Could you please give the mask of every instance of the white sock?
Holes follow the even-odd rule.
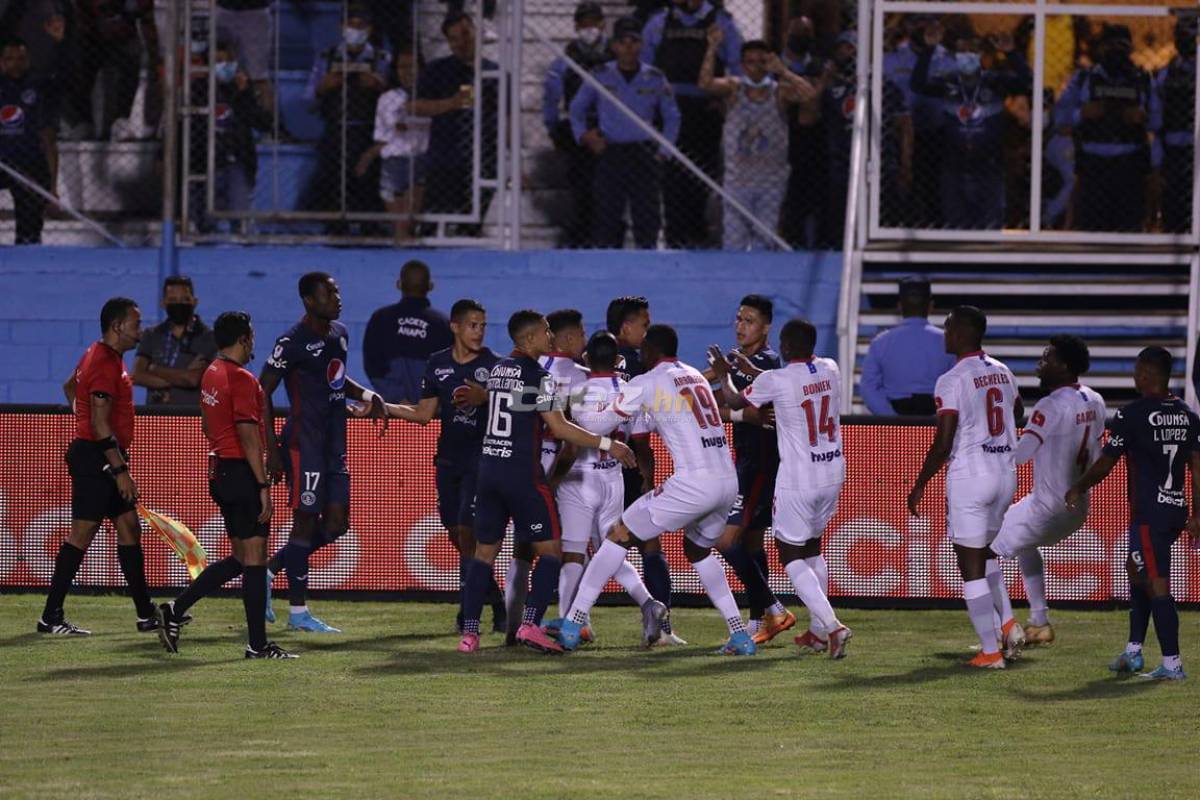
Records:
[[[824,634],[837,628],[840,624],[822,588],[818,577],[805,559],[797,559],[785,564],[785,570],[795,589],[799,598],[809,610],[811,617],[810,630],[825,639]]]
[[[829,591],[829,576],[827,563],[823,555],[819,555],[804,559],[804,561],[818,578],[819,584],[822,592],[828,599]],[[824,631],[820,630],[816,621],[812,616],[810,611],[810,625],[809,630],[820,638],[824,638]]]
[[[998,639],[994,621],[996,613],[993,604],[992,593],[987,578],[964,581],[963,594],[970,619],[980,641],[982,653],[993,654],[998,652]]]
[[[1172,670],[1178,670],[1182,669],[1182,664],[1181,655],[1175,655],[1171,656],[1163,656],[1163,666]]]
[[[1035,547],[1019,554],[1018,559],[1026,594],[1030,605],[1030,624],[1040,626],[1048,624],[1048,604],[1046,598],[1044,567],[1042,556]]]
[[[611,540],[606,540],[595,554],[584,571],[566,618],[586,625],[589,612],[603,590],[609,579],[613,577],[620,565],[625,561],[627,550]]]
[[[727,580],[724,567],[710,551],[708,556],[692,565],[714,606],[726,622],[731,634],[745,630],[745,625]]]
[[[306,604],[297,606],[292,604],[289,608],[291,614],[301,614],[309,610]]]
[[[1014,617],[1011,602],[1008,594],[1003,574],[997,559],[987,559],[985,569],[985,575],[992,595],[994,608],[1000,617],[1001,625],[1007,624]]]
[[[749,633],[753,634],[757,632],[760,628],[762,624],[762,620],[750,619],[746,624],[746,628]]]
[[[526,598],[528,591],[528,580],[531,567],[531,563],[512,558],[505,576],[504,598],[507,616],[511,621],[522,617]]]
[[[768,613],[774,616],[780,616],[786,613],[786,609],[781,602],[777,601],[767,609],[767,613]]]
[[[564,561],[561,565],[558,588],[559,596],[559,609],[560,617],[565,617],[569,610],[585,568],[582,563]]]
[[[1125,649],[1125,653],[1129,655],[1139,655],[1142,651],[1142,643],[1127,642]]]
[[[620,584],[639,607],[645,606],[652,598],[639,573],[628,561],[622,561],[613,577]]]

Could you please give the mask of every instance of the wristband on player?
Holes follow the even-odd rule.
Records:
[[[612,448],[613,441],[610,437],[601,435],[598,449],[603,452],[607,452]]]
[[[369,405],[373,404],[373,401],[378,395],[374,392],[370,390],[364,389],[362,395],[361,401]]]
[[[119,475],[128,471],[128,466],[123,464],[119,465],[106,464],[103,468],[103,471],[111,477],[115,478]]]
[[[114,435],[110,435],[109,437],[99,440],[102,451],[107,452],[107,451],[119,448],[119,444]]]
[[[731,422],[738,423],[743,422],[744,418],[744,409],[738,409],[730,411],[730,418]]]

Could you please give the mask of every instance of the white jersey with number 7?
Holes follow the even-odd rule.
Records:
[[[1007,366],[981,351],[962,356],[955,365],[938,379],[935,388],[935,400],[938,415],[954,414],[959,418],[947,472],[947,478],[976,477],[1014,472],[1016,438],[1014,409],[1018,393],[1015,378]]]
[[[703,472],[737,477],[718,406],[707,381],[698,370],[673,358],[661,360],[653,369],[631,379],[615,402],[614,408],[623,418],[634,418],[639,412],[644,414],[649,427],[660,435],[671,454],[675,473]]]
[[[805,489],[825,487],[842,483],[845,477],[845,462],[840,434],[840,371],[835,361],[827,358],[814,357],[809,359],[791,361],[784,367],[763,372],[742,392],[745,399],[756,407],[773,404],[775,413],[781,461],[776,486],[787,489]]]

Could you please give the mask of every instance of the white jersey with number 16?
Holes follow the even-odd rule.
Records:
[[[1014,472],[1016,440],[1014,409],[1018,394],[1015,377],[1005,364],[979,351],[961,357],[955,365],[938,379],[935,388],[935,399],[938,415],[954,414],[959,418],[947,472],[947,478],[976,477]]]

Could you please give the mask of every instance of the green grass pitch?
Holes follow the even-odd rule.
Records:
[[[458,655],[451,605],[317,601],[317,614],[347,633],[317,637],[271,628],[274,638],[303,657],[292,662],[246,662],[240,600],[210,599],[199,603],[176,656],[165,654],[154,635],[134,633],[132,607],[124,597],[69,597],[67,617],[97,634],[86,640],[51,639],[32,632],[43,598],[22,593],[0,599],[0,797],[7,798],[554,798],[1060,798],[1200,796],[1197,675],[1184,684],[1158,685],[1110,677],[1105,665],[1124,643],[1127,616],[1121,612],[1058,612],[1059,641],[1002,672],[973,672],[961,666],[974,635],[962,611],[843,611],[842,619],[856,631],[846,661],[796,654],[789,632],[750,659],[712,656],[724,627],[711,609],[677,609],[674,627],[692,646],[648,653],[636,647],[640,619],[632,608],[600,608],[595,615],[598,644],[565,658],[503,648],[500,636],[486,635],[481,653]],[[1200,614],[1185,611],[1181,631],[1185,661],[1200,643]],[[1157,664],[1157,646],[1149,643],[1146,664]]]

